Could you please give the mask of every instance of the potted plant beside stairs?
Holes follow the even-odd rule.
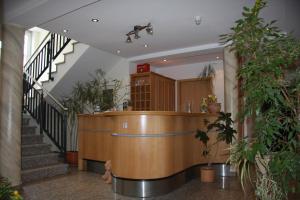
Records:
[[[219,116],[218,117],[213,123],[208,123],[207,119],[203,122],[207,125],[206,130],[197,130],[196,136],[195,137],[201,141],[204,145],[204,150],[203,148],[202,154],[203,156],[208,158],[208,165],[204,167],[201,168],[201,181],[204,182],[214,182],[215,178],[215,170],[212,166],[212,158],[210,154],[211,151],[214,146],[217,145],[214,157],[215,157],[218,152],[218,144],[223,141],[227,144],[232,144],[233,139],[235,139],[236,130],[232,129],[233,121],[231,118],[231,113],[229,113],[219,112]],[[218,133],[217,134],[216,141],[213,143],[209,143],[210,138],[209,135],[210,134],[214,132]]]
[[[68,121],[68,130],[70,138],[70,147],[69,151],[66,152],[66,159],[68,164],[72,166],[77,166],[78,164],[78,155],[77,146],[78,142],[77,125],[77,116],[74,114],[71,115],[73,116],[69,116]]]
[[[69,139],[68,141],[69,151],[66,152],[67,162],[71,165],[78,165],[78,132],[77,134],[78,124],[77,115],[85,113],[94,114],[103,111],[111,110],[112,108],[116,108],[119,104],[126,97],[127,93],[123,94],[124,93],[119,94],[122,87],[122,82],[116,79],[110,80],[105,77],[105,72],[98,68],[91,77],[91,80],[83,83],[77,82],[72,91],[70,96],[64,99],[64,104],[68,109],[68,133]],[[96,107],[98,112],[94,112]]]

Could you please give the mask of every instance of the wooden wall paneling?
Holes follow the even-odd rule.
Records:
[[[196,79],[190,79],[182,80],[178,81],[178,110],[182,112],[187,112],[188,110],[188,103],[192,104],[191,105],[191,111],[194,112],[200,112],[200,104],[203,97],[207,97],[208,94],[212,94],[212,83],[211,78],[204,78],[200,79],[198,78]]]
[[[193,94],[194,90],[193,92],[194,83],[191,81],[184,81],[186,82],[179,81],[179,89],[178,93],[179,99],[179,107],[178,105],[179,111],[183,112],[187,112],[188,110],[188,103],[191,103],[191,98]]]

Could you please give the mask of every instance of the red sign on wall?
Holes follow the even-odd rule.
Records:
[[[146,63],[142,64],[138,64],[137,67],[137,73],[150,72],[150,64]]]

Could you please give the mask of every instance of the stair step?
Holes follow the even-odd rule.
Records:
[[[22,125],[24,126],[28,126],[30,121],[30,118],[26,117],[27,118],[23,117],[22,120]]]
[[[33,145],[22,145],[22,156],[29,156],[33,155],[48,154],[50,151],[50,145],[48,144],[35,144]]]
[[[45,154],[30,156],[23,156],[22,159],[22,170],[33,169],[33,168],[44,167],[50,165],[58,164],[58,163],[63,161],[64,160],[60,157],[59,153],[48,153],[50,154]]]
[[[22,179],[22,183],[27,183],[32,181],[39,180],[46,178],[52,177],[58,175],[62,175],[68,173],[68,164],[60,163],[62,164],[49,165],[51,166],[35,168],[35,169],[22,170],[21,175]]]
[[[30,135],[36,134],[36,131],[37,127],[35,126],[22,126],[22,135],[29,135],[32,134]]]
[[[43,135],[33,135],[27,134],[29,135],[22,135],[21,144],[23,145],[38,144],[39,144],[43,143]]]

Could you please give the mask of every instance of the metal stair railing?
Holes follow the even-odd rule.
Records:
[[[27,63],[25,64],[24,69],[23,71],[28,73],[33,78],[38,81],[41,76],[48,70],[49,77],[48,78],[53,81],[52,73],[52,63],[68,44],[71,40],[71,39],[61,35],[53,33],[51,33],[46,36],[44,40],[34,53]],[[33,86],[36,83],[30,79],[26,80]]]
[[[63,155],[66,151],[67,139],[67,109],[32,77],[28,73],[24,72],[23,81],[23,97],[24,95],[23,104],[23,109],[25,110],[36,120],[40,127],[40,134],[46,133],[47,135],[60,151]],[[28,82],[28,78],[29,79],[42,89],[38,90],[34,87]],[[50,98],[45,98],[45,94]],[[51,99],[53,103],[49,103],[50,99]]]
[[[66,153],[67,135],[67,109],[43,87],[38,81],[41,76],[48,70],[49,76],[49,80],[53,81],[53,77],[51,76],[52,64],[53,62],[68,44],[72,39],[53,33],[49,33],[25,65],[23,71],[23,109],[25,110],[36,120],[40,127],[40,134],[46,133],[47,135],[62,153]],[[36,87],[42,88],[39,91]]]

